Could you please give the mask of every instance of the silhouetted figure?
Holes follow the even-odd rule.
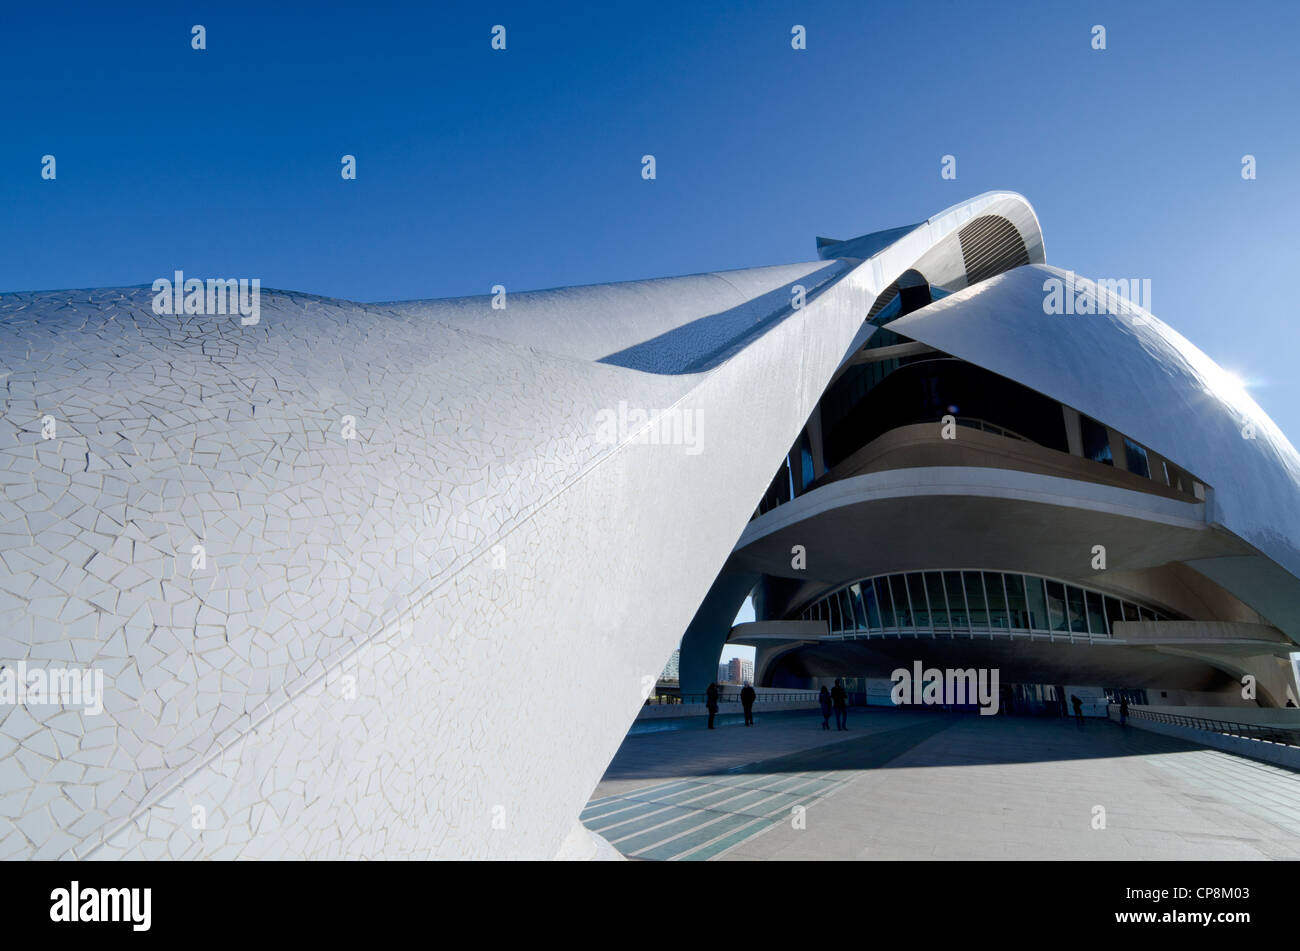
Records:
[[[823,718],[823,730],[829,730],[829,719],[831,715],[832,705],[831,695],[827,687],[824,685],[820,687],[819,701]]]
[[[1073,709],[1076,723],[1081,729],[1084,725],[1084,719],[1082,709],[1082,704],[1077,695],[1071,695],[1071,702]]]
[[[1292,708],[1298,707],[1294,700],[1289,698],[1285,707]]]
[[[746,726],[753,725],[753,717],[752,710],[756,696],[756,692],[752,686],[747,682],[742,689],[740,696],[744,712],[745,722]]]
[[[1127,698],[1123,696],[1121,699],[1119,713],[1120,711],[1120,720],[1121,726],[1126,725],[1129,710]]]
[[[716,683],[710,683],[706,691],[706,707],[708,711],[708,729],[715,729],[714,721],[715,716],[718,711],[719,695],[719,690]]]
[[[832,702],[835,710],[837,730],[847,730],[847,693],[840,678],[837,678],[831,692]]]

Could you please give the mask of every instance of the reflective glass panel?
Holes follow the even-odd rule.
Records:
[[[1060,582],[1050,581],[1045,581],[1045,586],[1051,627],[1051,631],[1069,631],[1068,618],[1066,610],[1064,585]]]
[[[844,627],[846,631],[853,630],[856,628],[855,619],[855,615],[851,605],[851,599],[847,589],[842,589],[839,593],[840,606],[843,618]]]
[[[981,573],[977,571],[962,572],[963,577],[972,630],[988,630],[988,613],[984,593]]]
[[[913,610],[915,626],[929,628],[931,624],[930,615],[927,605],[927,600],[923,575],[919,573],[909,573],[906,577],[907,584]]]
[[[1096,592],[1086,591],[1086,600],[1089,628],[1090,632],[1094,634],[1108,634],[1102,595]]]
[[[875,589],[871,582],[864,582],[862,586],[863,602],[869,628],[879,631],[882,625],[879,607],[876,598]]]
[[[1004,579],[1008,602],[1008,612],[1012,629],[1026,629],[1028,625],[1028,615],[1023,576],[1017,574],[1005,574]]]
[[[893,609],[887,578],[875,578],[874,586],[882,617],[884,628],[896,628],[898,624]]]
[[[1125,437],[1124,442],[1127,468],[1131,472],[1149,478],[1150,476],[1149,463],[1146,449]]]
[[[1113,624],[1124,620],[1122,605],[1118,599],[1106,595],[1105,600],[1105,606],[1108,631],[1114,636]]]
[[[855,583],[847,589],[848,596],[852,609],[855,622],[855,626],[859,629],[864,629],[868,628],[861,596],[861,583]]]
[[[995,630],[1006,630],[1009,626],[1001,573],[995,572],[983,572],[984,585],[988,606],[990,626]]]
[[[1109,465],[1114,464],[1109,443],[1109,434],[1106,427],[1089,417],[1080,415],[1083,456],[1091,460]]]
[[[899,627],[912,627],[913,623],[904,576],[900,575],[891,575],[889,579],[891,592],[893,596],[895,615]]]
[[[963,587],[960,572],[945,571],[943,575],[948,601],[950,625],[955,630],[969,630],[969,619],[963,591]]]
[[[1025,576],[1026,596],[1028,605],[1030,628],[1034,630],[1045,631],[1051,630],[1051,622],[1047,611],[1043,579],[1031,576]]]
[[[949,625],[942,575],[938,572],[926,572],[924,576],[930,607],[932,625],[937,629],[948,629]]]
[[[1087,620],[1085,612],[1083,590],[1073,586],[1067,586],[1067,598],[1070,616],[1070,631],[1078,633],[1088,633]]]

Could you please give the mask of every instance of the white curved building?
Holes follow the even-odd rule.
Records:
[[[1004,682],[1092,684],[1226,696],[1244,672],[1258,677],[1260,702],[1281,706],[1296,688],[1286,658],[1300,636],[1300,459],[1275,425],[1200,352],[1150,315],[1124,304],[1101,316],[1045,314],[1044,243],[1033,211],[1020,195],[989,192],[910,227],[841,242],[819,239],[818,262],[512,295],[373,305],[267,291],[254,325],[224,316],[154,314],[149,288],[0,295],[0,487],[0,744],[0,858],[582,857],[602,851],[576,818],[678,640],[684,690],[703,689],[727,640],[761,645],[758,676],[769,684],[810,684],[825,676],[876,677],[916,650],[1001,666]],[[104,678],[95,704],[3,697],[4,684],[89,671]],[[738,606],[752,594],[759,619],[732,631]]]

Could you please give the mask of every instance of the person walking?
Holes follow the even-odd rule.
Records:
[[[1082,709],[1082,702],[1077,696],[1072,694],[1071,701],[1077,726],[1083,729],[1084,723],[1084,719]]]
[[[832,700],[836,716],[837,730],[847,730],[847,694],[841,678],[837,678],[831,693]]]
[[[1122,696],[1119,709],[1121,726],[1126,725],[1129,707],[1127,697]]]
[[[714,719],[718,711],[719,695],[719,690],[716,682],[711,682],[706,691],[706,707],[708,711],[708,729],[715,729]]]
[[[750,683],[746,682],[741,692],[740,696],[744,712],[745,724],[747,726],[753,725],[753,715],[752,711],[756,696],[756,692]]]
[[[824,685],[820,687],[819,702],[823,719],[823,730],[829,730],[829,720],[831,715],[832,705],[831,695],[827,687]]]

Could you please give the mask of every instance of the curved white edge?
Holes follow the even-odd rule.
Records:
[[[1213,519],[1263,552],[1297,578],[1300,573],[1300,456],[1277,426],[1239,384],[1186,338],[1137,305],[1117,298],[1113,313],[1066,315],[1046,312],[1056,306],[1048,297],[1068,273],[1042,264],[1009,271],[892,322],[891,330],[1016,381],[1092,417],[1158,452],[1213,487]],[[1076,287],[1097,289],[1092,281],[1077,278]]]
[[[574,822],[667,658],[832,375],[879,289],[1000,194],[958,204],[854,268],[707,373],[678,377],[638,373],[456,329],[416,313],[294,294],[263,294],[260,322],[247,326],[227,317],[154,315],[148,289],[0,296],[0,372],[7,374],[0,442],[0,656],[102,673],[106,682],[102,714],[23,704],[0,707],[0,858],[181,858],[552,857],[564,850]],[[659,419],[670,409],[702,422],[702,445],[639,445],[630,431],[604,442],[595,420],[627,403]],[[539,676],[562,703],[535,703]],[[749,290],[727,282],[730,305]],[[557,311],[556,339],[572,330]]]

